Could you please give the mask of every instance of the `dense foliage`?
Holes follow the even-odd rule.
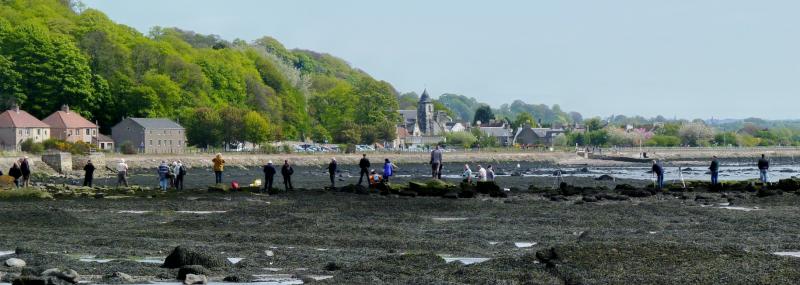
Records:
[[[63,0],[1,0],[0,5],[0,106],[5,107],[15,101],[35,116],[42,118],[66,104],[92,121],[98,121],[105,132],[124,117],[166,117],[179,120],[187,126],[190,142],[199,146],[220,145],[224,142],[252,141],[257,143],[275,139],[301,139],[313,136],[367,141],[394,137],[394,131],[385,133],[386,125],[393,126],[398,119],[397,93],[390,84],[373,79],[367,74],[330,55],[300,50],[288,50],[274,39],[267,37],[249,43],[239,40],[227,42],[216,36],[208,36],[173,28],[153,28],[147,36],[127,26],[116,24],[101,12],[92,9],[82,10],[78,2]],[[352,138],[353,133],[343,134],[353,128],[382,129],[384,133],[366,138]]]

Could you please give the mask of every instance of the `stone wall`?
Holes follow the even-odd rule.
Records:
[[[71,154],[66,152],[50,152],[42,155],[42,161],[49,166],[59,173],[63,174],[68,172],[72,170],[73,163]]]
[[[97,152],[87,155],[72,156],[72,170],[83,170],[83,168],[86,164],[88,160],[92,160],[92,161],[96,168],[100,168],[105,167],[106,161],[105,154],[101,152]]]

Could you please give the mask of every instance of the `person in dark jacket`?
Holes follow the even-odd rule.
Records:
[[[93,187],[93,174],[95,170],[96,169],[91,160],[88,160],[87,163],[83,169],[85,172],[85,176],[83,184],[83,186]]]
[[[335,175],[338,167],[337,162],[335,158],[332,158],[331,161],[328,166],[328,171],[331,183],[331,188],[335,188]]]
[[[184,179],[187,173],[187,169],[185,165],[182,164],[182,161],[178,160],[177,163],[176,171],[175,188],[178,190],[184,190]]]
[[[716,156],[713,156],[711,164],[709,168],[709,170],[711,174],[711,182],[712,186],[718,184],[718,182],[719,166],[720,166]]]
[[[281,173],[283,177],[284,185],[286,190],[293,190],[293,188],[291,180],[291,176],[293,175],[294,171],[292,167],[288,162],[288,160],[285,160],[283,165],[281,169]]]
[[[18,162],[14,162],[8,173],[8,174],[14,178],[14,183],[17,188],[21,187],[20,186],[20,182],[19,180],[21,176],[22,178],[22,173]]]
[[[655,160],[653,160],[652,163],[652,171],[657,177],[657,189],[663,189],[664,183],[664,170],[662,166]]]
[[[26,155],[22,160],[20,164],[20,168],[22,173],[22,186],[24,187],[28,187],[30,183],[30,178],[32,173],[32,169],[31,164],[28,157]]]
[[[760,180],[764,183],[768,183],[769,181],[768,168],[769,170],[769,160],[766,159],[765,154],[762,154],[761,157],[758,162],[758,167],[760,174]]]
[[[436,145],[435,149],[431,152],[431,157],[430,162],[432,169],[432,178],[435,179],[441,179],[442,165],[443,161],[442,156],[442,151],[439,146],[440,145]]]
[[[265,166],[264,164],[263,170],[265,178],[263,191],[264,190],[266,192],[270,191],[272,188],[273,183],[275,174],[276,174],[276,170],[274,166],[272,161],[269,161]]]
[[[360,176],[358,184],[361,185],[364,177],[367,176],[367,177],[370,175],[369,170],[371,164],[368,158],[367,160],[366,154],[363,154],[363,155],[359,162],[360,172],[359,176]]]

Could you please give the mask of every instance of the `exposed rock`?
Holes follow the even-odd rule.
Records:
[[[695,201],[702,200],[713,200],[713,198],[712,197],[699,194],[697,196],[696,194]]]
[[[778,181],[778,182],[775,186],[775,188],[785,191],[795,191],[800,190],[800,180],[794,179],[783,179]]]
[[[493,181],[478,181],[475,187],[478,193],[487,194],[488,194],[495,192],[499,192],[503,190]]]
[[[47,278],[40,277],[36,276],[20,276],[12,281],[12,285],[52,285]]]
[[[68,269],[62,270],[58,268],[52,268],[44,271],[41,274],[42,277],[51,277],[60,279],[69,283],[75,284],[79,282],[80,275],[74,270]]]
[[[125,273],[119,272],[115,272],[109,275],[105,276],[104,275],[103,281],[104,283],[115,284],[129,284],[136,283],[136,282],[133,277]]]
[[[215,268],[227,266],[227,261],[222,257],[204,250],[182,246],[177,246],[164,261],[163,267],[168,268],[179,268],[188,265],[201,265],[207,268]]]
[[[253,279],[248,275],[231,275],[223,278],[224,283],[225,282],[242,283],[247,283],[252,282]]]
[[[624,201],[629,200],[631,199],[627,196],[615,194],[607,193],[602,193],[596,196],[598,197],[598,198],[607,200],[618,201]]]
[[[596,178],[595,179],[595,180],[602,181],[613,181],[616,179],[612,176],[608,175],[605,174],[600,176]]]
[[[207,277],[204,275],[187,274],[183,282],[184,285],[200,285],[207,284],[208,282]]]
[[[9,267],[16,268],[21,268],[26,266],[26,262],[24,260],[17,258],[10,258],[6,260],[4,264]]]
[[[324,269],[328,271],[336,271],[341,269],[341,266],[340,266],[334,262],[330,262],[325,265]]]
[[[598,202],[599,200],[594,196],[583,196],[582,199],[585,202]]]
[[[784,193],[780,190],[775,190],[764,188],[762,188],[757,190],[756,196],[761,197],[766,197],[778,195],[782,195]]]
[[[200,275],[210,275],[211,273],[209,270],[204,267],[200,265],[185,265],[187,266],[183,266],[179,269],[178,274],[176,279],[181,280],[185,280],[187,275],[189,274]]]
[[[555,202],[562,201],[568,201],[569,199],[562,195],[554,195],[550,197],[551,202],[552,201],[557,201]]]

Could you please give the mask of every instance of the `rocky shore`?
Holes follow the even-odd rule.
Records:
[[[484,284],[488,283],[579,284],[616,283],[706,283],[791,283],[800,278],[800,259],[790,256],[800,251],[796,244],[800,181],[792,179],[765,186],[753,181],[730,182],[714,188],[704,182],[690,181],[686,188],[674,183],[664,190],[654,190],[647,181],[596,180],[600,178],[576,178],[555,187],[539,182],[525,187],[488,183],[473,185],[421,180],[370,189],[348,184],[336,189],[302,189],[261,193],[249,188],[234,192],[223,185],[166,193],[145,187],[121,188],[100,187],[92,188],[47,184],[36,188],[48,196],[1,198],[0,205],[0,282],[39,284],[182,282],[265,282],[343,284],[414,284],[425,283]]]

